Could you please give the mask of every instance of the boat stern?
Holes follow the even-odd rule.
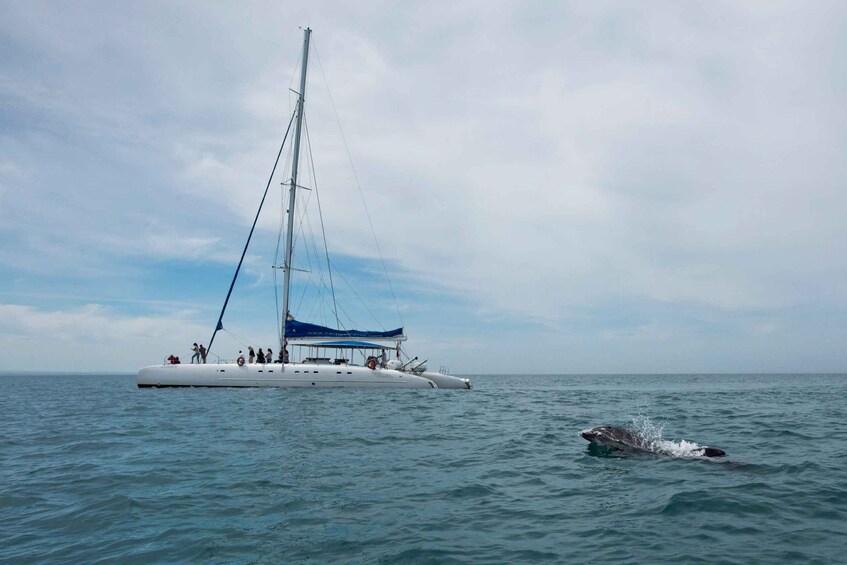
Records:
[[[425,371],[421,375],[437,384],[438,388],[459,389],[464,389],[469,390],[473,388],[470,379],[453,376],[435,372]]]

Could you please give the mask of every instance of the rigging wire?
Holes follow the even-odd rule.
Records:
[[[230,336],[238,342],[244,347],[246,347],[249,345],[249,341],[244,338],[241,337],[229,330],[225,329],[221,330]]]
[[[311,215],[307,213],[313,192],[318,203],[319,211],[322,211],[319,202],[319,192],[315,186],[309,193],[307,199],[298,201],[300,212],[297,216],[299,220],[296,232],[298,238],[303,238],[304,243],[303,249],[308,267],[309,277],[300,287],[296,308],[291,311],[295,312],[302,311],[309,290],[310,284],[314,284],[315,295],[310,309],[307,315],[307,319],[320,320],[320,325],[329,326],[325,321],[325,313],[328,308],[333,314],[339,329],[348,329],[348,327],[356,327],[356,323],[342,305],[335,300],[335,293],[334,284],[329,288],[321,268],[321,261],[317,260],[321,254],[316,243],[315,232],[311,222]],[[368,306],[366,301],[357,293],[355,288],[344,276],[343,272],[337,271],[338,275],[361,304],[377,325],[384,331],[384,327],[380,320]],[[310,168],[306,169],[306,174],[316,186],[316,176],[307,123],[304,128],[307,138],[307,145],[309,149],[306,156],[310,163]],[[328,290],[333,296],[333,308],[329,308],[325,296]],[[325,231],[321,230],[324,237],[323,245],[324,253],[328,256]],[[349,325],[343,324],[339,313],[343,313]],[[331,262],[327,260],[327,268],[331,276]],[[321,223],[322,229],[325,224]],[[306,119],[304,115],[304,124]]]
[[[313,192],[318,200],[318,190],[314,186],[309,189],[307,198],[298,201],[298,208],[301,212],[295,216],[300,219],[297,225],[296,235],[298,239],[302,239],[306,262],[308,267],[305,271],[309,273],[307,280],[298,286],[300,290],[296,302],[296,306],[291,309],[297,315],[302,311],[310,289],[314,289],[314,296],[311,302],[311,307],[306,317],[325,326],[329,326],[325,314],[329,309],[338,323],[337,307],[334,309],[327,304],[325,296],[330,289],[327,284],[320,259],[321,253],[318,248],[315,232],[308,209],[311,202]],[[316,185],[316,178],[313,155],[310,144],[304,159],[309,160],[310,165],[304,172],[304,177],[308,176],[309,184]],[[304,117],[304,130],[308,139],[308,128]],[[324,236],[324,250],[327,249],[324,229],[321,230]],[[334,294],[334,287],[330,290]],[[296,254],[302,257],[304,254]]]
[[[332,270],[328,250],[325,227],[322,214],[315,168],[308,125],[308,120],[304,117],[304,121],[308,154],[311,167],[313,184],[318,208],[320,224],[322,234],[328,274],[333,305],[332,311],[336,319],[336,329],[340,329],[340,323],[338,315],[336,298],[332,275]]]
[[[223,329],[222,320],[236,281],[242,265],[260,214],[281,155],[291,129],[294,118],[293,113],[290,120],[269,178],[250,231],[244,248],[228,292],[213,334],[210,340],[207,352],[212,348],[215,336],[219,330]]]
[[[317,47],[316,43],[312,43],[312,47],[316,57],[320,71],[325,83],[331,104],[353,174],[354,180],[364,207],[366,216],[374,239],[380,260],[394,303],[397,314],[403,327],[404,323],[395,292],[393,288],[375,230],[356,171],[346,138],[344,134],[328,81],[325,75]]]
[[[306,213],[311,197],[311,191],[308,191],[307,198],[298,200],[296,205],[300,206],[300,213],[295,215],[299,220],[292,236],[292,248],[296,245],[298,240],[302,237],[307,267],[305,270],[309,275],[305,283],[300,286],[300,295],[296,308],[289,305],[289,309],[294,312],[299,312],[308,291],[314,273],[312,255],[312,250],[309,246],[310,239],[314,242],[313,232],[308,214]],[[311,238],[307,237],[307,232],[313,236]],[[292,263],[294,255],[296,254],[292,254]]]
[[[375,321],[378,326],[384,331],[386,330],[380,321],[372,311],[368,308],[367,304],[355,290],[355,289],[345,277],[341,271],[338,271],[338,274],[341,278],[347,285],[349,289],[360,301],[366,310],[371,316]],[[351,323],[353,322],[348,314],[348,319],[350,319]]]

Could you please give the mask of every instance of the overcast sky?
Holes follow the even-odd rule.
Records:
[[[847,372],[847,35],[847,4],[836,2],[124,2],[0,2],[0,370],[134,371],[174,353],[188,358],[190,343],[208,341],[291,113],[304,26],[314,29],[307,109],[316,175],[332,261],[373,313],[355,320],[363,327],[406,327],[408,352],[459,373],[706,372]],[[224,324],[229,332],[214,345],[219,355],[232,358],[243,343],[275,348],[272,272],[284,172],[278,178]],[[398,305],[386,284],[356,178],[369,212]]]

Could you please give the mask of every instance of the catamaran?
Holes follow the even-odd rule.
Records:
[[[137,381],[138,387],[313,387],[388,388],[438,388],[471,389],[470,379],[449,375],[445,367],[436,372],[427,370],[426,362],[416,357],[404,362],[400,358],[402,343],[407,339],[402,328],[386,331],[373,331],[337,328],[298,321],[291,316],[289,309],[295,218],[297,191],[303,187],[297,185],[311,28],[304,31],[303,50],[296,106],[283,142],[284,147],[293,123],[295,127],[288,194],[289,198],[286,220],[286,235],[283,266],[283,298],[279,345],[280,359],[276,362],[268,358],[265,363],[247,362],[241,354],[235,361],[199,364],[165,363],[139,369]],[[208,348],[210,354],[216,333],[223,329],[223,317],[274,174],[272,172],[222,309]],[[355,363],[361,358],[363,364]]]

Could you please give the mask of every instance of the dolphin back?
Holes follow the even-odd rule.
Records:
[[[600,426],[580,432],[581,437],[594,444],[608,447],[617,451],[636,453],[648,453],[658,455],[668,455],[718,457],[727,456],[723,450],[711,447],[700,447],[693,444],[694,449],[685,454],[677,454],[660,445],[671,442],[650,441],[641,435],[625,428],[617,426]]]

